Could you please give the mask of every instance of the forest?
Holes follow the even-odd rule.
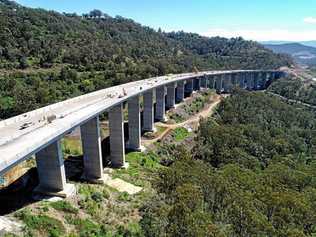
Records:
[[[295,236],[314,236],[316,232],[316,181],[315,177],[316,169],[315,155],[316,151],[315,127],[316,123],[315,114],[302,108],[287,104],[276,97],[272,97],[262,92],[249,92],[237,90],[231,97],[227,98],[221,103],[214,116],[201,122],[200,127],[195,138],[193,149],[189,150],[188,146],[178,146],[173,148],[170,165],[165,169],[161,169],[153,184],[158,192],[157,197],[142,208],[143,217],[141,224],[146,236],[278,236],[282,237]]]
[[[291,76],[293,77],[285,78],[281,79],[283,80],[279,80],[272,84],[272,85],[269,89],[269,91],[280,95],[288,99],[296,100],[299,101],[315,106],[316,104],[316,86],[315,82],[307,81],[302,79],[302,78]]]
[[[0,0],[0,119],[4,119],[42,106],[96,90],[131,81],[145,78],[173,73],[191,72],[195,70],[230,69],[273,69],[293,64],[292,60],[286,55],[275,54],[258,43],[244,40],[240,38],[227,39],[218,37],[210,38],[200,36],[196,34],[180,32],[167,33],[160,30],[155,30],[120,16],[112,17],[98,10],[94,10],[82,16],[71,14],[24,7],[14,2],[6,0]]]

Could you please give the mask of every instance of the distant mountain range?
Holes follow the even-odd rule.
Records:
[[[276,45],[285,44],[298,43],[306,46],[315,47],[316,49],[316,40],[314,41],[297,41],[299,42],[291,41],[264,41],[260,42],[261,44],[266,45]]]
[[[307,65],[307,66],[316,65],[316,41],[296,42],[291,42],[273,41],[271,42],[262,42],[262,43],[265,47],[270,49],[277,53],[283,53],[291,55],[298,64]]]

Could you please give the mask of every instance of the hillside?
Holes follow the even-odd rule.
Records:
[[[290,58],[276,54],[257,43],[244,40],[240,38],[232,39],[202,37],[196,34],[179,33],[164,33],[139,24],[131,20],[118,16],[114,18],[102,13],[100,16],[86,14],[82,16],[38,9],[27,8],[7,0],[0,0],[0,119],[5,118],[55,102],[107,87],[132,81],[165,74],[193,71],[196,66],[199,70],[222,69],[229,68],[233,69],[276,68],[293,63]]]
[[[298,43],[286,43],[284,44],[265,44],[264,46],[267,48],[272,50],[277,53],[283,53],[291,55],[295,60],[298,64],[315,65],[316,63],[316,48],[308,46]]]

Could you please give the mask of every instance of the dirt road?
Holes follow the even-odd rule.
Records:
[[[160,122],[155,125],[166,128],[166,130],[159,135],[159,136],[153,139],[144,139],[142,140],[142,144],[145,148],[146,147],[160,140],[170,133],[169,132],[177,128],[186,126],[187,125],[195,123],[198,123],[201,118],[205,118],[213,114],[215,108],[221,101],[224,97],[224,96],[217,95],[214,99],[214,101],[210,104],[206,108],[189,119],[183,122],[176,124],[170,124],[162,123]]]

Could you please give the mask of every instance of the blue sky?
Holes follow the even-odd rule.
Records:
[[[203,35],[212,36],[218,35],[226,37],[232,37],[241,36],[247,39],[250,39],[263,41],[268,40],[291,40],[295,41],[310,40],[316,40],[316,0],[16,0],[20,4],[31,7],[40,7],[45,9],[54,10],[61,12],[75,12],[79,14],[85,13],[93,9],[99,9],[112,16],[120,15],[124,17],[130,18],[144,25],[150,26],[156,29],[160,26],[164,31],[181,30],[189,32],[195,32]]]

